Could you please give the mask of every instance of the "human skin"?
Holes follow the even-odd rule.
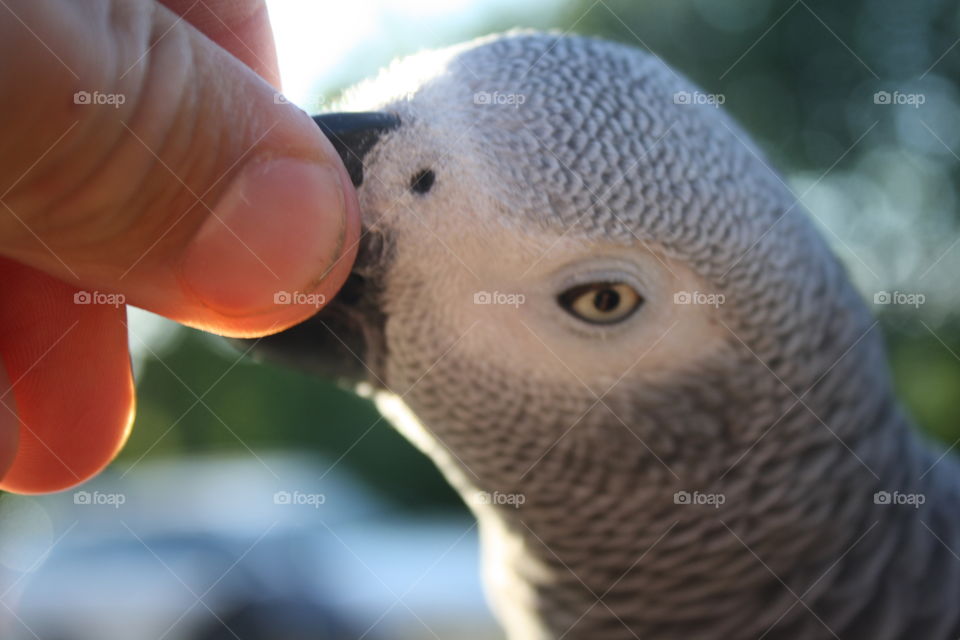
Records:
[[[0,10],[0,84],[4,97],[0,107],[0,356],[0,489],[24,493],[56,491],[78,484],[104,468],[122,447],[134,418],[134,393],[127,342],[125,302],[191,326],[227,336],[254,337],[277,332],[309,317],[342,286],[355,257],[360,224],[356,196],[337,154],[307,115],[281,99],[275,52],[264,0],[8,0]],[[280,291],[305,293],[303,304],[275,304]]]

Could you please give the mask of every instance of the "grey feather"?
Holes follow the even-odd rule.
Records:
[[[403,123],[369,150],[360,196],[365,226],[389,247],[379,256],[375,299],[384,319],[382,344],[368,357],[385,411],[439,466],[480,519],[490,600],[512,638],[743,638],[946,639],[960,636],[960,559],[960,504],[956,463],[919,441],[893,396],[880,334],[860,298],[806,214],[737,124],[710,104],[678,104],[676,95],[698,91],[659,60],[633,48],[584,38],[517,32],[402,61],[348,96],[346,109],[394,112]],[[636,275],[647,302],[621,329],[578,328],[555,304],[557,273],[579,274],[595,268]],[[723,304],[670,308],[672,287],[693,283]],[[516,308],[471,304],[476,291],[514,292],[526,297]],[[426,167],[435,170],[436,183],[428,194],[411,192],[410,177]],[[723,496],[723,504],[677,504],[677,491]],[[877,503],[875,492],[922,496],[923,505]],[[521,500],[476,499],[480,496],[523,496]]]

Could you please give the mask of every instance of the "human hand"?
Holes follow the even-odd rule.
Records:
[[[128,351],[124,301],[185,324],[223,335],[249,337],[280,331],[309,317],[341,287],[354,260],[359,229],[357,197],[335,151],[308,116],[279,98],[277,63],[264,0],[7,0],[0,12],[0,86],[4,96],[0,126],[0,405],[0,489],[29,493],[65,489],[102,470],[122,446],[132,421],[134,398]]]

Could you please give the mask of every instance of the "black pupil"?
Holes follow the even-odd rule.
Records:
[[[619,306],[621,297],[619,293],[613,289],[606,288],[597,292],[594,296],[593,304],[598,311],[605,312],[609,312],[614,310]]]
[[[420,171],[413,176],[411,180],[411,188],[415,193],[424,194],[430,191],[435,181],[435,174],[432,170],[426,169]]]

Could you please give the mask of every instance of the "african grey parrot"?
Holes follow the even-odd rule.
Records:
[[[315,118],[337,146],[358,187],[365,233],[355,271],[342,293],[312,321],[260,343],[266,354],[373,385],[380,409],[433,460],[475,513],[480,526],[486,584],[494,609],[511,639],[918,639],[935,640],[960,637],[960,476],[955,462],[919,440],[893,396],[880,335],[859,295],[797,202],[738,126],[656,57],[629,47],[581,37],[513,33],[407,58],[349,94],[344,112]]]

